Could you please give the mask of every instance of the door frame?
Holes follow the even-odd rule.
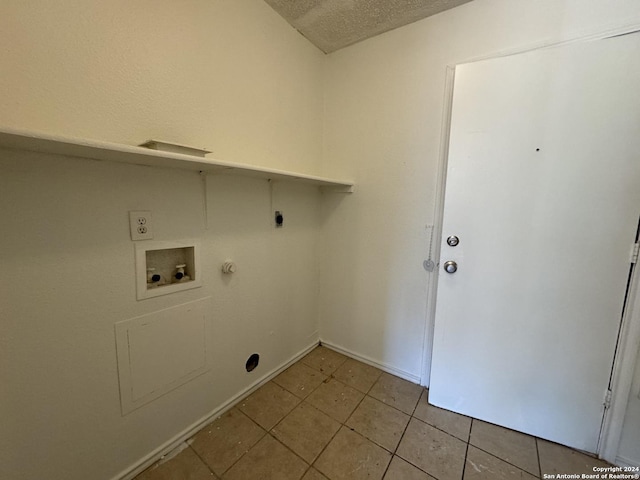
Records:
[[[620,327],[620,339],[612,365],[613,374],[610,407],[605,410],[598,445],[597,453],[600,458],[615,464],[634,374],[634,367],[640,352],[640,265],[636,264],[630,283],[626,309]],[[433,214],[433,258],[439,259],[442,236],[442,226],[444,211],[444,198],[448,160],[451,120],[456,66],[481,61],[575,43],[580,43],[640,32],[640,23],[581,36],[562,39],[552,43],[538,43],[525,47],[473,58],[446,66],[445,75],[445,85],[436,186],[436,195]],[[427,306],[425,331],[423,344],[421,385],[428,387],[430,380],[431,358],[433,347],[437,291],[439,274],[439,260],[436,267],[429,277],[427,288]]]

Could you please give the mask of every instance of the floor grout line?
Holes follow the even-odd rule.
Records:
[[[418,397],[418,399],[410,415],[413,418],[417,409],[423,394],[424,394],[425,391],[429,391],[428,390],[426,387],[422,387],[420,394]]]
[[[376,379],[368,390],[363,396],[344,422],[340,422],[340,427],[323,448],[313,461],[312,467],[316,462],[322,455],[326,449],[331,443],[343,427],[354,431],[356,430],[349,428],[346,424],[353,414],[358,408],[367,396],[369,392],[377,382],[382,374],[382,372]],[[362,394],[362,392],[354,388],[347,385],[334,377],[333,374],[348,360],[345,360],[340,366],[329,375],[328,379],[332,379],[339,383],[348,387],[352,388]],[[364,438],[370,441],[372,441],[366,437],[358,432],[354,432],[360,435]],[[317,469],[315,469],[321,472],[321,473],[326,476],[324,473]]]
[[[535,477],[535,475],[519,466],[498,456],[497,455],[482,448],[474,444],[472,444],[469,440],[469,446],[473,446],[476,449],[481,451],[486,454],[503,462],[523,472],[533,476]],[[477,419],[472,419],[475,420]]]
[[[243,458],[245,457],[247,453],[257,445],[268,433],[265,429],[261,426],[245,413],[238,408],[234,406],[237,411],[246,417],[253,423],[261,429],[264,433],[252,446],[235,460],[221,475],[222,476],[227,473]]]
[[[398,456],[397,453],[399,447],[405,435],[412,418],[413,418],[413,412],[409,417],[409,419],[406,424],[393,452],[392,453],[392,457],[383,474],[382,479],[385,477],[393,460],[394,457]],[[414,413],[416,409],[422,394],[422,391],[413,409]]]
[[[236,459],[219,476],[196,450],[192,444],[194,437],[221,417],[215,419],[185,441],[187,446],[206,467],[214,478],[221,478],[247,456],[268,435],[307,466],[303,473],[301,478],[308,474],[312,469],[319,471],[315,466],[317,461],[321,458],[343,428],[348,429],[372,444],[382,449],[390,455],[389,460],[382,474],[381,480],[387,475],[395,456],[429,476],[436,477],[398,454],[399,448],[406,436],[409,426],[414,419],[418,422],[466,444],[460,480],[465,476],[471,446],[489,456],[524,473],[534,476],[531,472],[484,449],[472,443],[471,433],[475,423],[480,420],[462,415],[471,420],[466,442],[458,437],[430,423],[415,416],[423,396],[428,394],[428,388],[422,387],[410,414],[393,405],[374,397],[371,393],[374,388],[382,379],[385,372],[367,364],[363,364],[379,372],[366,391],[360,390],[334,376],[345,364],[350,359],[359,363],[363,363],[358,360],[337,352],[333,352],[341,356],[342,361],[338,363],[329,363],[334,367],[329,374],[316,367],[303,362],[313,350],[270,381],[275,385],[296,398],[298,402],[292,409],[280,418],[272,428],[267,430],[255,421],[251,416],[240,409],[240,404],[254,393],[240,400],[229,411],[235,410],[250,420],[252,424],[258,427],[261,434],[256,442]],[[296,410],[301,407],[303,403],[307,406],[316,410],[336,422],[338,427],[311,462],[309,462],[272,433]],[[355,413],[362,405],[366,398],[378,402],[409,418],[392,451],[388,449],[358,430],[347,425]],[[362,396],[357,402],[344,421],[337,420],[308,401],[309,397],[315,393],[323,384],[334,381],[340,385],[358,392]],[[319,373],[324,377],[318,385],[306,391],[305,397],[301,398],[300,394],[292,391],[276,381],[278,377],[297,364],[303,365]],[[536,460],[539,471],[537,478],[542,479],[542,473],[539,442],[539,438],[528,435],[534,439]],[[353,374],[346,379],[350,381],[359,375]],[[303,380],[299,386],[306,386]],[[398,377],[402,381],[413,383]],[[383,393],[383,399],[388,397]],[[391,389],[397,394],[396,389]],[[402,399],[412,398],[409,396]]]
[[[195,454],[211,473],[214,477],[214,478],[219,479],[220,477],[213,471],[209,465],[198,453],[192,446],[187,443],[189,449],[191,449],[194,454]]]
[[[468,443],[471,441],[469,440],[465,441],[454,435],[436,426],[424,421],[417,417],[412,416],[411,418],[426,425],[435,429],[463,443]],[[473,422],[473,417],[472,420]]]
[[[303,461],[306,466],[307,464],[309,468],[306,469],[305,472],[310,468],[312,464],[308,462],[298,454],[285,444],[272,434],[269,431],[268,434],[270,436],[297,457]]]
[[[467,461],[469,450],[471,438],[471,432],[473,428],[474,419],[472,417],[469,430],[468,441],[467,439],[465,453],[463,463],[463,467],[461,476],[461,480],[463,480],[465,475],[466,465],[467,467]]]
[[[420,394],[413,408],[411,414],[407,414],[407,413],[392,405],[390,405],[370,395],[370,393],[373,388],[378,382],[382,376],[385,372],[381,371],[368,389],[365,393],[355,388],[336,378],[334,374],[340,368],[347,362],[350,357],[346,357],[344,361],[340,363],[340,365],[331,372],[323,382],[312,390],[303,401],[304,401],[324,383],[333,380],[364,395],[358,403],[344,422],[338,422],[340,425],[340,427],[327,443],[316,457],[311,465],[312,468],[315,463],[322,455],[328,446],[339,432],[342,427],[348,428],[372,443],[390,453],[391,457],[389,462],[386,467],[382,479],[386,474],[392,461],[394,456],[398,456],[396,453],[412,418],[415,418],[423,423],[428,424],[413,416],[418,406],[421,397],[425,390],[428,390],[423,387],[422,386]],[[381,403],[386,406],[390,407],[396,411],[408,416],[409,419],[397,444],[392,453],[389,450],[355,429],[348,426],[347,423],[352,416],[362,403],[366,397],[368,397],[373,400]],[[310,365],[303,362],[304,358],[299,361],[308,367],[321,372],[319,373],[325,374],[322,371]],[[458,438],[448,433],[433,426],[432,427],[455,438]],[[286,416],[282,418],[278,424],[282,422],[291,412],[289,412]],[[417,468],[421,471],[429,475],[429,474],[420,468],[414,465]],[[280,385],[276,382],[274,382],[284,389],[288,391],[285,387]],[[311,407],[317,408],[308,402],[307,402]],[[370,367],[378,370],[380,370],[375,367]],[[359,362],[358,360],[352,359],[353,360]],[[301,404],[297,404],[299,405],[294,408],[296,408]],[[413,464],[407,461],[407,463]]]
[[[346,357],[329,375],[311,365],[304,363],[303,361],[306,356],[299,360],[302,364],[314,370],[319,372],[326,377],[322,382],[311,391],[294,409],[303,403],[305,403],[311,407],[317,410],[333,420],[339,423],[340,426],[321,450],[311,463],[307,463],[306,460],[302,459],[310,467],[304,472],[303,477],[312,468],[313,468],[323,474],[325,477],[326,475],[313,466],[316,462],[322,455],[328,446],[333,440],[342,428],[347,426],[345,424],[349,417],[343,423],[330,416],[307,401],[308,398],[325,383],[332,379],[346,386],[349,386],[334,378],[333,373],[338,369],[346,362],[349,357]],[[291,413],[290,412],[282,418],[273,428],[274,428],[285,420]],[[300,458],[292,449],[280,442],[282,444],[289,450],[293,453]],[[282,386],[280,387],[288,391],[285,387]],[[358,404],[358,406],[362,402],[362,398]],[[363,400],[366,395],[366,393],[363,397]]]
[[[539,448],[539,439],[536,437],[535,439],[536,451],[538,463],[539,470],[539,474],[538,478],[541,479],[543,474],[542,472],[541,465],[540,455]]]

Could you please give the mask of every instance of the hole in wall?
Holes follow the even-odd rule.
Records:
[[[251,372],[252,371],[258,366],[259,362],[259,354],[255,353],[254,352],[248,359],[245,366],[247,372]]]
[[[275,226],[278,228],[282,227],[284,219],[283,214],[281,211],[276,211],[275,214]]]

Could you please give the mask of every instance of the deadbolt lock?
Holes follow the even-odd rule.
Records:
[[[456,236],[449,236],[446,241],[449,246],[454,247],[458,245],[459,243],[459,238]]]

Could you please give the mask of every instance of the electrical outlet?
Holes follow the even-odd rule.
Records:
[[[150,211],[130,211],[130,225],[131,239],[135,241],[153,239],[152,217]]]

